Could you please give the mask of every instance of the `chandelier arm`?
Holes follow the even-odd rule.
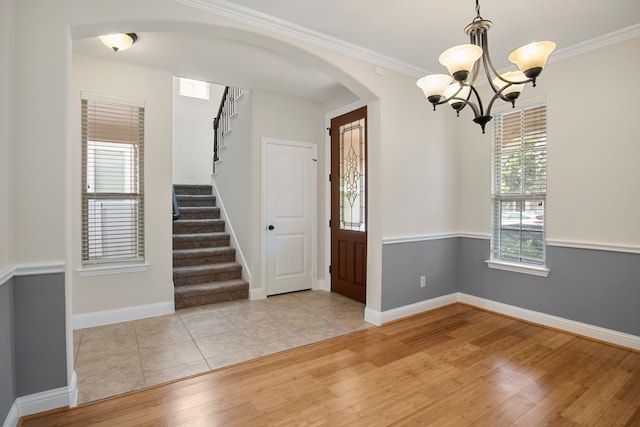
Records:
[[[506,98],[502,95],[502,92],[510,85],[507,85],[497,92],[492,98],[488,105],[486,113],[487,116],[491,116],[491,112],[494,102],[499,98],[504,101],[514,103],[515,101],[516,100],[511,101]]]
[[[483,106],[481,98],[479,94],[473,85],[468,85],[475,96],[478,103],[478,104],[477,108],[472,102],[468,101],[467,104],[469,104],[472,108],[474,112],[474,117],[477,118],[485,115],[484,113]],[[470,92],[469,96],[470,98],[471,94]]]
[[[499,93],[499,88],[493,83],[493,78],[497,76],[499,78],[503,80],[500,75],[496,70],[492,62],[489,49],[488,42],[488,36],[487,31],[481,29],[480,40],[480,46],[483,50],[482,60],[485,72],[488,82],[494,93]]]

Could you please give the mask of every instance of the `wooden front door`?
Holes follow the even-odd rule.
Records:
[[[331,120],[331,290],[360,302],[366,303],[367,217],[367,204],[366,191],[367,187],[366,162],[367,145],[366,106]]]

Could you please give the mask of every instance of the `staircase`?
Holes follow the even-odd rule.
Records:
[[[241,278],[241,265],[235,262],[235,249],[230,246],[230,235],[225,232],[225,222],[220,217],[220,209],[216,207],[211,185],[174,185],[180,216],[173,223],[173,273],[175,309],[248,298],[249,284]]]

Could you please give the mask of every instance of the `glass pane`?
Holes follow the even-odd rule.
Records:
[[[500,259],[538,264],[542,264],[544,260],[544,200],[504,200],[499,202],[500,210],[499,246],[498,250]]]
[[[365,120],[361,119],[340,127],[340,193],[339,197],[340,203],[340,229],[351,231],[366,231],[365,208]]]

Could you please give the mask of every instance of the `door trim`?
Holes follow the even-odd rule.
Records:
[[[312,148],[313,159],[317,159],[317,144],[313,143],[265,137],[261,137],[261,208],[260,234],[261,244],[261,281],[260,298],[267,298],[267,242],[266,235],[268,222],[266,208],[266,184],[267,180],[266,157],[266,148],[268,144],[273,144],[291,146],[302,148]],[[317,258],[317,219],[318,215],[317,202],[317,178],[318,170],[316,161],[316,166],[312,174],[312,191],[311,198],[312,224],[311,249],[312,289],[318,289]]]

